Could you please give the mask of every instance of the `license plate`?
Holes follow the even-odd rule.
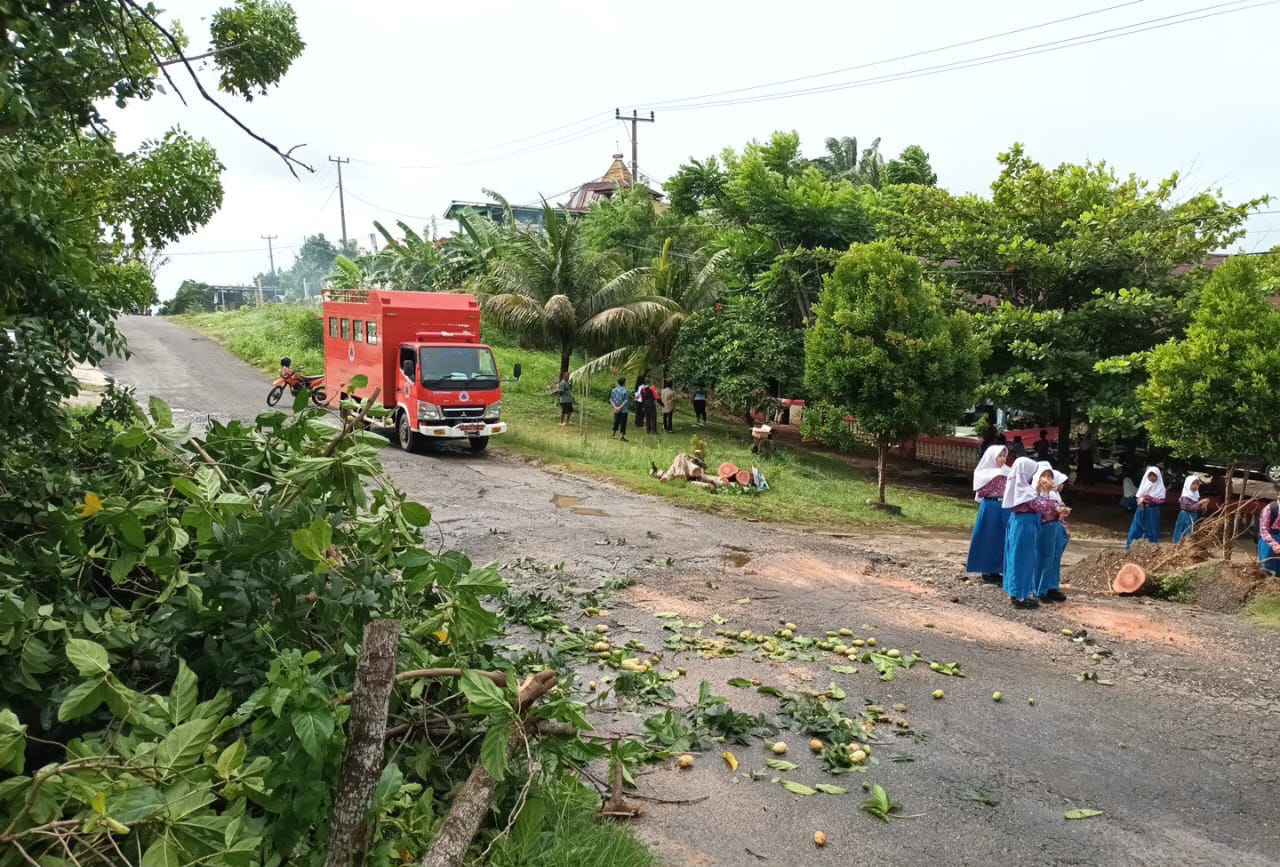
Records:
[[[484,424],[465,424],[463,425],[459,425],[459,429],[464,432],[481,432],[484,428]]]

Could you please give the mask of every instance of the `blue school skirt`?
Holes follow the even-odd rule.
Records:
[[[1280,578],[1280,554],[1275,554],[1264,539],[1259,538],[1258,549],[1258,555],[1261,567],[1273,578]]]
[[[1004,574],[1003,588],[1012,598],[1024,600],[1034,595],[1038,578],[1040,525],[1041,517],[1036,513],[1021,513],[1011,512],[1008,521],[1004,553]]]
[[[973,530],[966,563],[966,572],[985,575],[1004,574],[1004,551],[1009,512],[1002,507],[1002,497],[992,497],[981,500],[978,516]]]
[[[1173,536],[1173,542],[1178,543],[1184,538],[1190,535],[1199,516],[1198,512],[1194,512],[1185,510],[1180,510],[1178,518],[1175,525]]]
[[[1160,506],[1149,504],[1135,510],[1126,545],[1126,551],[1137,539],[1142,539],[1154,544],[1159,544],[1159,533],[1161,521],[1161,511]]]
[[[1061,520],[1041,524],[1038,545],[1038,575],[1035,595],[1041,595],[1059,588],[1062,557],[1069,540],[1069,536]]]

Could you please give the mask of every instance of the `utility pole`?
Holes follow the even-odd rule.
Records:
[[[639,184],[637,123],[642,122],[655,122],[654,112],[650,111],[648,118],[639,117],[634,108],[631,117],[622,116],[619,109],[615,108],[615,117],[620,120],[631,124],[631,138],[632,150],[631,169],[633,177],[633,186]]]
[[[375,233],[371,232],[369,236],[371,241],[371,253],[375,254],[378,252],[377,247],[376,237]]]
[[[334,162],[337,166],[338,189],[340,202],[340,211],[342,231],[342,239],[344,251],[347,245],[347,231],[345,219],[345,207],[342,174],[342,164],[351,162],[349,158],[337,158],[329,157],[329,162]]]
[[[268,245],[269,255],[270,271],[273,276],[276,274],[274,266],[273,250],[272,241],[278,238],[278,235],[262,235],[261,238],[267,241]]]

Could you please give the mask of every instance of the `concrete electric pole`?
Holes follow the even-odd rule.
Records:
[[[349,158],[337,158],[329,157],[329,162],[334,162],[337,166],[338,189],[340,202],[340,209],[343,249],[345,254],[348,240],[345,218],[345,207],[342,174],[342,164],[351,162]]]
[[[273,250],[272,241],[279,237],[276,235],[262,235],[261,238],[267,241],[269,254],[270,272],[273,276],[276,274],[274,266]]]
[[[631,117],[622,116],[619,109],[615,108],[615,117],[620,120],[631,124],[631,138],[632,150],[631,169],[633,177],[633,185],[638,185],[640,182],[638,170],[638,149],[637,122],[655,122],[654,112],[650,111],[648,118],[639,117],[634,108]]]

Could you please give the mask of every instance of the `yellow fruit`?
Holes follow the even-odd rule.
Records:
[[[823,750],[824,746],[823,742],[820,740],[815,738],[810,741],[809,747],[813,753],[819,753]]]
[[[752,637],[752,633],[748,630],[744,630],[740,632],[739,631],[738,636],[739,640],[746,641],[750,640]]]
[[[871,637],[865,640],[867,645],[873,647],[877,645],[877,640],[875,637]]]
[[[850,758],[853,763],[859,764],[865,761],[867,757],[867,753],[862,749],[856,749],[851,753]]]
[[[836,644],[832,651],[839,655],[845,655],[849,651],[847,646],[843,644]]]
[[[940,700],[944,698],[945,694],[943,690],[940,689],[933,691],[932,696],[935,700]]]
[[[819,847],[825,846],[826,840],[826,835],[821,831],[815,832],[813,837],[815,845]]]
[[[1036,702],[1034,698],[1029,698],[1028,701],[1029,705],[1034,706]]]
[[[779,636],[784,639],[789,640],[794,637],[794,633],[791,628],[787,628],[780,631]]]
[[[1002,701],[1002,693],[998,691],[994,692],[992,697],[993,701],[998,702]]]
[[[682,769],[688,769],[692,767],[694,763],[694,759],[692,755],[684,754],[678,757],[678,766]]]
[[[893,704],[893,709],[897,712],[903,713],[908,711],[908,707],[904,704]]]
[[[862,639],[855,639],[850,642],[852,646],[857,647],[862,647],[867,643]]]
[[[838,633],[841,636],[848,637],[854,634],[852,630],[848,628],[841,628]]]
[[[901,657],[901,652],[896,649],[889,649],[886,655],[891,658],[897,659]]]
[[[798,628],[796,624],[789,622],[784,625],[784,629],[790,631],[794,633]]]
[[[597,682],[593,680],[588,682],[588,690],[595,690],[597,687]]]
[[[784,755],[788,749],[787,745],[783,741],[773,742],[769,749],[776,755]]]
[[[597,641],[593,646],[593,650],[597,652],[606,651],[611,649],[609,642],[605,641]]]
[[[877,705],[868,705],[866,709],[869,713],[880,715],[884,714],[884,707]]]
[[[607,633],[609,631],[609,627],[605,624],[596,624],[595,629],[596,633],[601,634]]]
[[[1072,637],[1074,634],[1073,630],[1065,628],[1061,630],[1061,635],[1068,637]]]

